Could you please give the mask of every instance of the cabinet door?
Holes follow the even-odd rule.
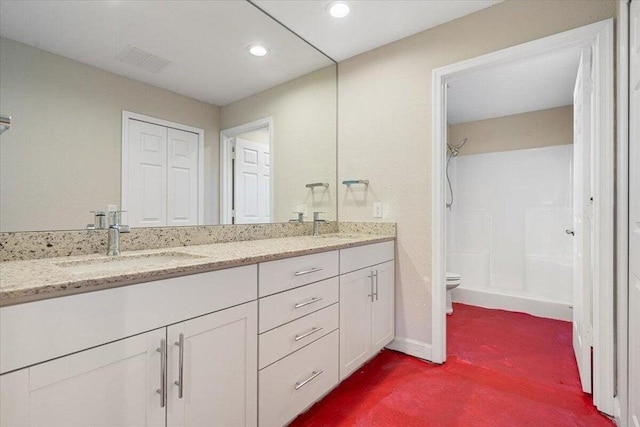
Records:
[[[394,339],[394,313],[395,303],[394,280],[394,262],[390,261],[373,267],[372,268],[376,274],[374,282],[376,295],[372,304],[372,313],[371,324],[372,330],[371,334],[372,338],[372,353],[376,353]]]
[[[372,271],[368,269],[357,271],[340,276],[340,380],[344,379],[367,360],[370,354],[371,344],[371,314],[373,287]]]
[[[169,357],[169,400],[167,410],[167,425],[171,427],[182,426],[186,427],[197,426],[255,426],[257,422],[257,302],[249,303],[197,318],[172,326],[168,327]],[[181,333],[183,345],[182,364],[180,362],[180,340]],[[180,373],[182,369],[182,383],[180,386]],[[179,393],[182,386],[182,398]]]
[[[165,426],[165,410],[161,406],[160,395],[156,392],[161,386],[161,355],[157,350],[165,336],[166,329],[157,330],[105,345],[37,365],[0,377],[0,405],[3,414],[0,419],[2,427],[25,426],[71,427],[144,426]]]

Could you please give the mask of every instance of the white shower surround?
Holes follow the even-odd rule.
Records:
[[[564,231],[572,227],[572,144],[550,147],[461,156],[453,159],[449,170],[454,193],[454,203],[446,218],[447,252],[447,270],[462,274],[462,284],[454,293],[454,300],[493,307],[527,312],[553,318],[571,319],[573,238]]]

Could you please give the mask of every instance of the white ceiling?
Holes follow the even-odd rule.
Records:
[[[331,0],[307,0],[303,1],[279,0],[252,0],[261,8],[335,60],[340,61],[378,47],[496,4],[501,1],[470,0],[348,0],[352,12],[344,18],[336,19],[329,15],[326,9]]]
[[[511,115],[569,105],[573,104],[573,93],[580,56],[580,50],[573,50],[512,65],[496,67],[464,75],[449,84],[447,95],[448,124],[455,124]]]
[[[216,105],[224,105],[329,65],[331,61],[247,2],[235,0],[199,1],[62,1],[33,0],[25,1],[0,0],[0,35],[87,64]],[[170,65],[157,74],[117,61],[116,56],[130,45],[170,61]],[[248,54],[247,47],[256,42],[270,47],[269,55],[259,58]]]

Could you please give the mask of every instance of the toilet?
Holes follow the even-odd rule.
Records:
[[[457,273],[447,272],[446,275],[446,294],[447,314],[450,315],[453,313],[452,298],[452,290],[457,287],[461,284],[461,275]]]

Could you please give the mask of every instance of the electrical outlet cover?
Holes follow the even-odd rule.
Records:
[[[373,205],[373,217],[376,218],[382,218],[383,216],[383,203],[381,202],[374,202]]]

